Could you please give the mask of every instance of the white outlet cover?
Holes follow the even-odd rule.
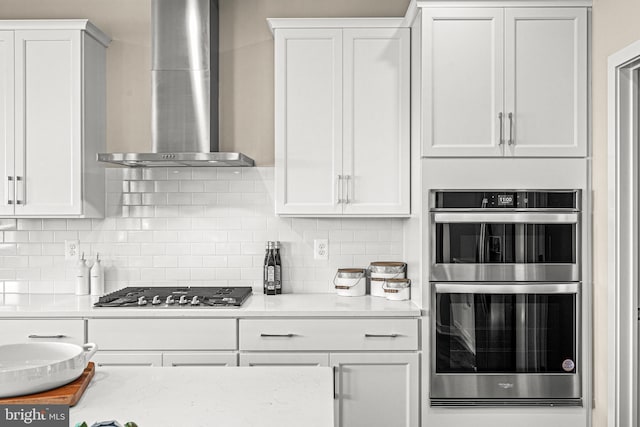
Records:
[[[329,250],[328,243],[328,239],[314,239],[314,259],[319,260],[328,260]]]
[[[65,260],[80,260],[80,248],[78,240],[65,240]]]

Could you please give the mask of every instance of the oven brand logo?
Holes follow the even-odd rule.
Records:
[[[28,426],[47,427],[67,427],[69,416],[69,406],[65,405],[9,405],[0,407],[0,427]]]

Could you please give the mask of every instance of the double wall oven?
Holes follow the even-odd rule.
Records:
[[[581,194],[579,190],[553,191],[493,191],[431,191],[430,196],[430,231],[431,345],[430,397],[432,406],[481,405],[581,405],[581,360],[580,356],[581,300]]]

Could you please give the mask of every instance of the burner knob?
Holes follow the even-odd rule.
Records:
[[[144,296],[142,296],[138,298],[138,302],[137,303],[139,306],[143,306],[147,304],[147,301]]]
[[[157,295],[153,297],[152,301],[152,305],[157,305],[161,304],[160,297]]]
[[[175,302],[175,301],[172,295],[168,295],[170,296],[167,296],[165,303],[168,305],[174,304]]]
[[[194,296],[191,301],[190,304],[194,306],[199,305],[200,303],[199,298],[198,300],[198,296]]]
[[[188,303],[188,302],[185,295],[181,295],[179,301],[177,302],[181,305],[184,305]]]

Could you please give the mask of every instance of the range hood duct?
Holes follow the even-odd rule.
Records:
[[[241,166],[254,166],[254,161],[241,153],[219,152],[218,103],[218,32],[219,9],[217,0],[152,0],[152,153],[116,153],[98,154],[98,160],[130,167],[167,167],[188,166],[192,167]]]

